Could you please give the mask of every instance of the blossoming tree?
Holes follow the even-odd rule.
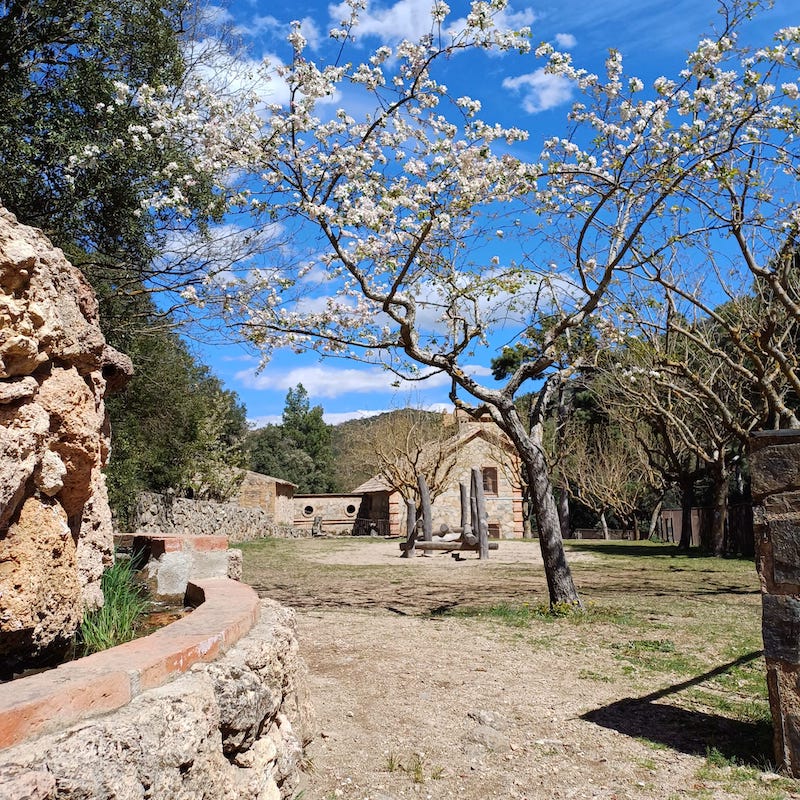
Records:
[[[288,245],[270,250],[268,266],[252,261],[192,289],[201,302],[217,302],[268,358],[274,347],[290,346],[382,365],[391,376],[417,381],[442,372],[450,380],[452,402],[475,413],[489,413],[517,447],[532,495],[551,603],[580,604],[565,556],[551,484],[542,451],[541,424],[525,425],[514,400],[521,388],[546,389],[597,351],[597,341],[615,341],[632,294],[638,281],[651,288],[664,274],[665,257],[704,237],[689,221],[709,215],[724,196],[725,179],[748,154],[748,143],[787,135],[798,123],[782,102],[796,98],[797,89],[766,90],[768,72],[800,38],[800,29],[780,32],[778,49],[761,52],[758,72],[736,44],[736,30],[745,23],[751,4],[732,2],[719,35],[701,42],[678,80],[659,79],[649,91],[638,78],[624,78],[621,56],[612,50],[603,78],[575,68],[567,55],[540,47],[549,71],[574,83],[583,96],[572,112],[573,135],[549,139],[538,159],[526,158],[525,132],[483,121],[477,99],[450,97],[437,72],[465,50],[527,51],[530,33],[502,28],[505,0],[475,1],[465,19],[453,22],[444,1],[433,3],[430,36],[377,49],[365,62],[318,65],[308,58],[299,24],[289,37],[295,54],[288,65],[262,68],[287,90],[288,102],[279,104],[251,94],[247,110],[218,91],[198,89],[180,100],[146,88],[137,97],[155,118],[153,135],[183,139],[195,152],[197,170],[214,174],[229,205],[229,222],[246,216],[242,229],[277,230]],[[499,343],[519,344],[524,356],[502,383],[482,380],[474,365],[481,355],[496,352]],[[589,323],[598,331],[587,356],[567,333]],[[351,17],[338,32],[343,54],[358,25],[359,4],[353,0]],[[178,175],[169,191],[151,199],[156,207],[181,204],[182,191]],[[796,51],[779,66],[797,70]]]

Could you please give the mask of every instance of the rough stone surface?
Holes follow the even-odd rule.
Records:
[[[800,777],[800,645],[800,491],[800,432],[780,431],[767,435],[755,436],[751,441],[750,453],[754,504],[754,527],[756,550],[756,564],[762,589],[762,627],[770,703],[775,735],[775,754],[778,764],[794,777]]]
[[[0,208],[0,645],[0,671],[8,671],[21,663],[54,654],[73,633],[85,610],[103,603],[98,581],[112,554],[112,532],[102,469],[108,458],[109,445],[103,398],[110,382],[119,388],[132,373],[130,359],[107,346],[98,324],[96,297],[83,277],[39,231],[19,224],[13,215]]]
[[[137,800],[148,797],[176,800],[286,800],[295,794],[305,745],[312,737],[313,715],[308,699],[305,667],[298,654],[293,612],[275,603],[264,600],[261,619],[246,637],[214,663],[194,665],[188,673],[160,688],[144,692],[119,711],[0,752],[0,796],[18,800],[30,796],[47,800],[59,798],[92,798],[96,800]],[[39,794],[23,793],[28,785],[37,787]]]
[[[297,538],[310,536],[310,530],[304,530],[275,522],[273,516],[261,508],[241,507],[233,502],[226,503],[170,497],[156,494],[144,494],[139,498],[134,516],[133,530],[137,533],[152,535],[160,534],[187,535],[226,535],[232,544],[268,537]]]

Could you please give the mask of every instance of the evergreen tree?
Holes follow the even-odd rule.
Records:
[[[324,493],[333,491],[335,485],[332,474],[333,462],[330,427],[323,421],[323,409],[319,405],[311,407],[306,389],[300,384],[288,392],[282,417],[282,425],[269,425],[253,433],[249,440],[250,465],[254,470],[290,481],[298,486],[298,493]]]
[[[101,295],[101,306],[112,310],[103,320],[119,321],[135,317],[139,322],[131,326],[110,324],[105,331],[110,344],[130,354],[134,364],[134,378],[122,394],[106,399],[112,430],[112,451],[107,473],[110,500],[121,527],[126,526],[138,494],[144,491],[174,491],[180,495],[224,499],[234,490],[245,464],[244,445],[247,429],[245,410],[235,393],[225,389],[206,367],[196,360],[183,340],[166,325],[148,295],[144,292],[130,298],[115,294]]]

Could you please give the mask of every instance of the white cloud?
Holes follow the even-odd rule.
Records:
[[[357,38],[371,36],[378,37],[386,41],[397,41],[405,38],[415,40],[430,32],[432,22],[430,12],[433,4],[432,0],[400,0],[389,7],[381,7],[368,2],[364,11],[360,13],[358,25],[355,34]],[[329,6],[329,13],[333,24],[338,26],[350,17],[350,6],[346,3]]]
[[[340,412],[323,412],[323,420],[330,425],[337,425],[355,419],[363,419],[398,410],[397,405],[396,407],[373,410],[360,409]],[[270,424],[277,425],[282,423],[282,415],[265,415],[247,419],[249,426],[255,430]],[[435,403],[423,406],[413,406],[420,410],[440,413],[445,412],[452,413],[454,407],[448,403]]]
[[[282,415],[276,415],[264,415],[247,419],[248,426],[252,429],[257,429],[262,428],[268,425],[277,425],[282,423]]]
[[[259,374],[254,370],[250,369],[237,372],[235,378],[251,389],[285,391],[302,383],[311,398],[335,398],[345,395],[383,392],[388,393],[418,389],[440,388],[449,384],[450,379],[441,373],[433,374],[422,382],[398,380],[393,374],[380,368],[366,367],[362,369],[352,368],[339,368],[326,365],[314,365],[293,368],[288,370],[267,370]]]
[[[533,72],[513,78],[507,78],[503,80],[503,87],[513,92],[522,94],[522,107],[527,113],[534,114],[545,111],[568,102],[572,98],[573,88],[572,82],[562,76],[548,74],[542,67]]]
[[[202,22],[214,27],[219,27],[233,22],[233,17],[227,9],[221,6],[212,4],[204,7],[200,10],[201,18]]]
[[[196,230],[173,231],[165,243],[158,261],[173,268],[206,280],[216,285],[223,285],[236,279],[238,275],[258,268],[253,260],[262,253],[278,247],[282,229],[279,224],[267,225],[259,229],[244,229],[230,223],[209,226],[204,233]]]
[[[283,33],[287,30],[287,26],[282,23],[275,17],[271,15],[257,15],[249,20],[246,27],[240,28],[238,32],[243,35],[250,34],[258,34],[275,31]]]
[[[210,86],[218,93],[225,96],[242,96],[248,93],[255,93],[267,103],[288,104],[290,95],[288,87],[284,81],[277,77],[274,67],[281,64],[281,60],[273,54],[266,54],[261,61],[241,54],[231,52],[225,43],[213,37],[207,37],[201,40],[194,40],[187,43],[184,49],[184,56],[187,62],[194,67],[194,73],[205,83]]]
[[[531,8],[527,7],[517,13],[510,8],[495,13],[493,19],[498,29],[506,31],[512,31],[531,26],[538,18]],[[461,18],[448,22],[448,32],[453,33],[457,33],[463,30],[466,25],[466,18]]]
[[[381,409],[377,410],[361,410],[327,413],[323,413],[323,418],[326,423],[330,425],[337,425],[343,422],[355,419],[363,419],[378,415],[389,411],[391,409]]]
[[[390,6],[380,6],[367,0],[365,9],[359,14],[357,27],[354,32],[357,39],[371,36],[380,38],[385,42],[396,42],[403,39],[416,40],[433,31],[431,10],[436,0],[399,0]],[[526,8],[516,13],[510,9],[497,13],[494,19],[499,28],[511,30],[531,25],[537,17],[530,8]],[[350,17],[350,9],[347,3],[339,3],[328,8],[332,24],[337,27]],[[447,20],[447,32],[452,33],[463,30],[465,18]]]
[[[306,40],[310,49],[317,50],[319,47],[323,37],[319,28],[315,21],[309,17],[305,17],[301,22],[301,33]]]
[[[557,33],[554,38],[558,48],[563,49],[570,49],[575,47],[577,43],[577,39],[574,35],[567,33]]]

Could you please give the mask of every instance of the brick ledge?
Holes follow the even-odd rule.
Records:
[[[260,601],[255,591],[245,584],[226,579],[210,579],[190,583],[186,594],[193,604],[201,603],[192,613],[146,637],[64,664],[59,667],[0,685],[0,750],[37,736],[62,729],[83,719],[120,708],[141,692],[164,684],[196,663],[212,661],[249,632],[260,616]]]

